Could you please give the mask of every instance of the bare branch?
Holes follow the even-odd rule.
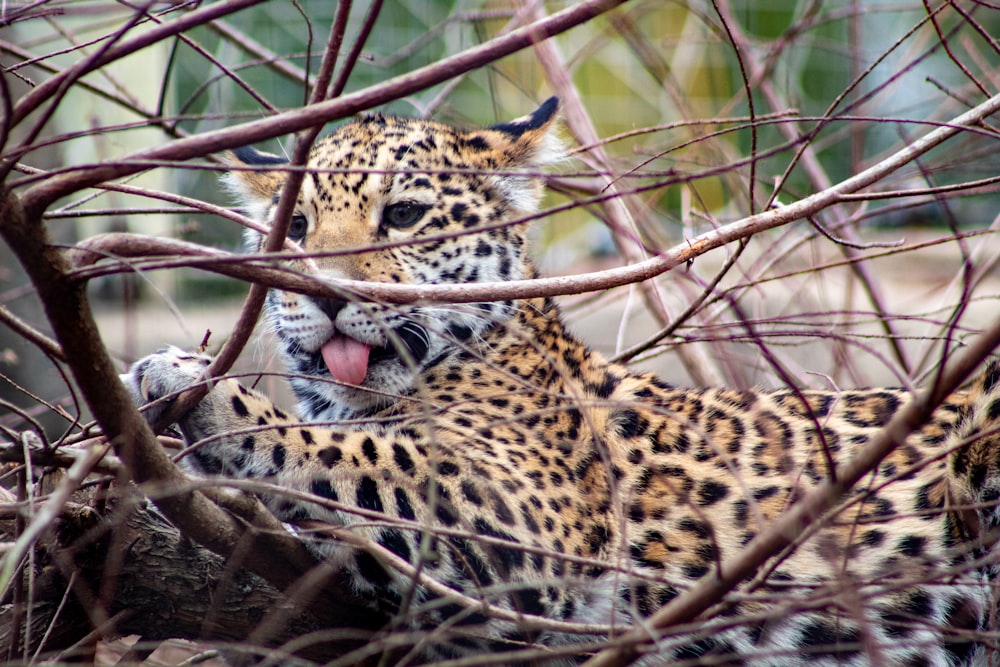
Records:
[[[0,655],[25,661],[94,661],[98,644],[131,631],[144,636],[121,662],[147,662],[161,639],[185,637],[243,662],[405,665],[431,658],[425,647],[466,637],[480,648],[456,648],[448,667],[593,657],[592,666],[667,661],[711,647],[693,662],[751,659],[804,663],[806,634],[785,648],[764,634],[748,657],[727,639],[774,622],[769,614],[837,618],[844,640],[874,664],[892,662],[917,635],[886,641],[876,617],[919,588],[956,581],[989,584],[988,563],[973,541],[934,543],[934,553],[875,573],[853,552],[869,529],[957,517],[973,534],[990,497],[965,498],[949,476],[944,504],[899,503],[874,517],[867,508],[946,471],[990,441],[979,432],[914,460],[902,438],[917,447],[955,427],[977,390],[943,399],[1000,339],[996,196],[997,94],[1000,45],[987,30],[997,8],[916,1],[831,8],[816,0],[765,13],[724,0],[702,5],[583,0],[547,17],[542,1],[476,2],[464,11],[341,1],[317,8],[274,5],[219,20],[259,2],[51,6],[43,0],[0,11],[15,36],[0,45],[6,65],[0,85],[0,366],[0,574],[11,606],[0,608]],[[512,381],[484,397],[424,383],[413,394],[371,383],[372,394],[395,401],[392,412],[296,421],[274,405],[260,416],[240,399],[205,404],[203,394],[223,376],[281,394],[315,389],[312,367],[275,370],[269,359],[289,338],[280,317],[254,347],[246,345],[269,287],[284,289],[283,308],[307,294],[412,321],[462,314],[488,326],[510,312],[481,302],[507,301],[543,316],[552,304],[600,353],[553,350],[546,336],[520,335],[547,360],[515,368],[488,336],[454,343]],[[547,182],[549,209],[532,216],[477,215],[474,229],[431,223],[412,236],[393,226],[353,242],[319,243],[326,219],[306,208],[325,182],[386,182],[419,163],[394,158],[369,171],[358,165],[306,168],[322,125],[388,102],[448,121],[481,121],[493,99],[495,131],[508,132],[509,108],[553,93],[575,149],[559,162],[555,136],[542,152],[554,165],[471,171],[461,160],[427,172],[427,181]],[[591,472],[562,487],[599,525],[589,536],[573,533],[543,482],[510,515],[508,535],[466,518],[472,493],[455,474],[475,453],[449,444],[461,412],[478,399],[498,408],[476,432],[498,452],[520,426],[570,419],[537,448],[581,437],[539,463],[590,453]],[[197,401],[247,420],[185,443],[148,427],[119,381],[109,346],[128,356],[175,340],[146,287],[165,300],[185,339],[225,341],[202,380],[161,399],[188,437],[195,425],[182,414]],[[324,279],[325,275],[361,275],[385,256],[426,257],[446,245],[448,262],[511,256],[464,239],[521,237],[530,222],[541,228],[539,267],[552,278],[482,283],[477,278],[508,273],[476,268],[467,282],[393,272],[393,283]],[[736,399],[704,409],[706,399],[770,384],[784,389],[745,395],[795,412],[788,428],[813,446],[788,472],[757,453],[785,442]],[[427,475],[396,477],[380,436],[428,429]],[[978,627],[914,616],[896,624],[990,653],[998,645],[984,615]],[[222,443],[256,451],[263,478],[228,453],[239,478],[186,476],[175,465],[210,461]],[[227,167],[223,150],[292,134],[287,164]],[[265,171],[239,181],[254,193],[246,213],[206,203],[222,169]],[[513,447],[482,484],[503,494],[534,475]],[[842,401],[867,396],[847,386],[887,386],[885,415],[858,425]],[[677,451],[663,452],[651,434],[623,447],[612,431],[642,431],[639,413],[680,431]],[[685,530],[663,507],[698,522],[696,564],[657,560]],[[821,580],[785,582],[785,566],[815,552],[830,568]],[[97,229],[161,231],[176,219],[178,238],[205,237],[204,245],[143,234],[94,234]],[[527,377],[551,357],[566,381],[558,390]],[[157,74],[146,92],[123,66],[154,44],[142,71]],[[241,253],[215,249],[233,247],[241,225],[263,238],[260,250]],[[719,457],[684,483],[661,463],[676,455],[684,467]],[[305,214],[310,228],[301,246],[284,238],[292,214]],[[242,307],[231,295],[232,285],[191,269],[251,283]],[[643,398],[662,390],[706,417]],[[602,364],[629,358],[659,380]],[[311,445],[347,438],[319,456],[296,446],[297,436]],[[336,333],[307,365],[327,360],[341,341]],[[175,268],[180,289],[147,274]],[[380,474],[350,478],[368,459]],[[191,135],[181,127],[237,124]],[[280,26],[271,36],[256,33],[261,20]],[[693,383],[735,391],[673,389]],[[434,324],[443,338],[463,328]],[[705,509],[723,498],[733,512]],[[317,563],[311,544],[333,556]],[[698,437],[698,455],[680,453]],[[319,24],[330,30],[321,54]],[[815,397],[837,406],[813,410]]]
[[[203,264],[185,263],[236,277],[252,277],[292,291],[319,296],[358,295],[387,303],[411,303],[419,300],[458,303],[576,294],[626,285],[649,279],[695,259],[702,254],[731,242],[808,217],[875,183],[1000,109],[1000,94],[926,134],[875,165],[826,189],[792,203],[750,216],[705,233],[665,251],[658,255],[630,266],[570,276],[502,282],[484,282],[465,284],[409,285],[340,280],[317,281],[294,276],[271,269],[250,268],[222,260],[226,255],[217,251],[171,241],[147,239],[124,235],[108,235],[90,242],[101,246],[102,252],[131,257],[178,254],[219,258]],[[80,258],[77,264],[95,261]]]
[[[67,173],[31,188],[22,195],[23,206],[30,219],[36,217],[56,199],[69,193],[109,180],[143,171],[147,162],[181,161],[291,133],[341,118],[420,90],[486,64],[587,21],[621,4],[626,0],[586,0],[537,22],[435,63],[358,92],[258,121],[182,139],[128,156],[111,164],[81,166],[71,173]],[[197,12],[213,12],[223,15],[241,7],[241,3],[226,3],[207,7]],[[172,33],[166,28],[179,29],[173,24],[164,24],[164,37]],[[35,100],[26,98],[21,104],[33,109]],[[261,0],[241,0],[248,5]],[[142,39],[150,41],[150,32]],[[21,116],[15,111],[15,120]]]
[[[97,57],[84,60],[74,66],[63,71],[36,87],[21,99],[15,107],[12,116],[12,124],[16,125],[45,101],[56,95],[58,91],[90,72],[122,58],[150,45],[216,19],[260,3],[263,0],[233,0],[229,2],[211,5],[189,12],[180,18],[153,28],[132,39],[124,40],[118,45],[102,51]]]

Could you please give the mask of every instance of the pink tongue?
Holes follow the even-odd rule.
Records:
[[[332,377],[336,380],[347,384],[360,385],[366,376],[370,350],[370,346],[338,333],[321,347],[322,356]]]

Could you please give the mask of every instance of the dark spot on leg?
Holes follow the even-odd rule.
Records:
[[[234,410],[238,416],[242,417],[246,417],[250,414],[245,404],[242,399],[238,396],[232,396],[232,405]]]
[[[383,504],[375,480],[368,476],[363,476],[359,482],[356,496],[356,500],[358,507],[379,512],[383,512]]]

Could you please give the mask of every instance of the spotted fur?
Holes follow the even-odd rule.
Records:
[[[356,299],[324,300],[273,290],[267,308],[299,402],[299,417],[288,415],[256,392],[223,378],[180,425],[194,447],[187,464],[200,474],[269,480],[279,487],[311,495],[313,502],[272,493],[265,498],[277,516],[293,525],[329,525],[354,532],[358,540],[310,538],[320,553],[344,571],[359,595],[402,619],[419,637],[424,660],[533,646],[584,646],[545,663],[573,663],[607,633],[635,624],[713,572],[830,473],[827,459],[846,460],[912,398],[901,390],[739,392],[722,389],[681,389],[607,361],[568,333],[553,302],[544,299],[463,305],[392,305]],[[970,392],[954,395],[834,512],[801,533],[794,549],[771,562],[705,619],[656,642],[647,664],[692,660],[707,664],[814,665],[953,665],[983,662],[992,652],[994,541],[1000,493],[1000,373],[993,366]],[[533,173],[558,155],[553,130],[557,102],[551,99],[530,116],[488,129],[463,130],[427,121],[371,115],[343,126],[314,147],[290,232],[310,254],[324,276],[379,282],[448,283],[506,280],[534,276],[520,220],[535,210],[541,192]],[[205,368],[206,358],[169,348],[138,362],[125,379],[140,405],[183,389]],[[277,159],[247,149],[236,153],[230,183],[261,223],[270,221],[283,178]],[[332,381],[318,350],[337,331],[373,346],[364,382],[350,386]],[[551,621],[592,625],[578,635]]]

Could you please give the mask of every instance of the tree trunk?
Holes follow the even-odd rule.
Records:
[[[30,584],[25,573],[20,583],[31,592],[31,609],[19,608],[8,599],[0,610],[0,656],[15,664],[38,653],[49,659],[70,660],[88,645],[88,638],[140,635],[145,642],[177,638],[233,645],[226,658],[235,663],[250,661],[261,652],[330,627],[304,611],[271,584],[237,565],[183,538],[178,531],[141,498],[129,496],[101,512],[85,504],[68,505],[51,535],[39,545]],[[354,628],[341,626],[314,642],[295,641],[294,655],[313,660],[329,660],[364,645],[378,627],[378,618],[367,609],[344,609],[344,616],[355,619]],[[10,534],[14,521],[7,520],[2,527]],[[290,655],[279,658],[280,664],[288,664]]]

